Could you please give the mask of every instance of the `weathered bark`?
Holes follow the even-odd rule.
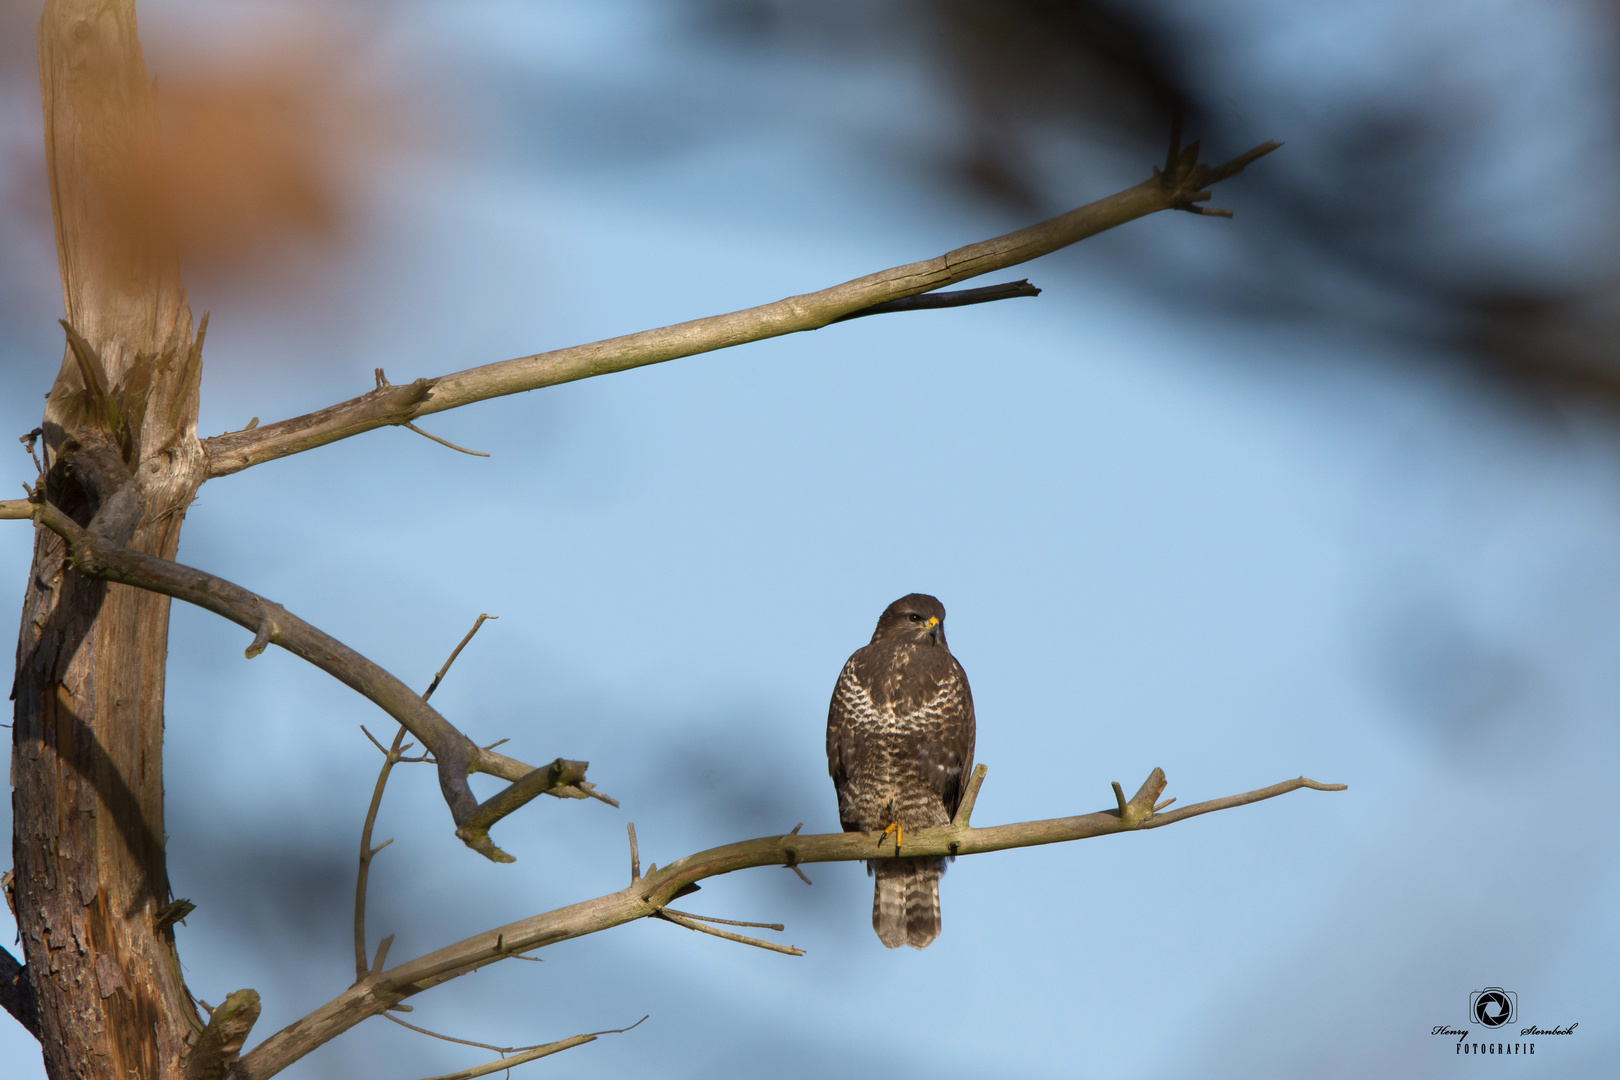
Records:
[[[53,1078],[178,1078],[188,1041],[202,1025],[178,976],[171,929],[153,918],[170,898],[164,847],[162,760],[164,673],[170,599],[162,595],[82,578],[67,567],[62,539],[40,528],[25,602],[17,658],[13,763],[15,892],[23,949],[37,1004],[47,1073]],[[173,557],[184,512],[201,479],[201,454],[195,431],[200,353],[159,199],[161,159],[153,88],[141,59],[132,0],[49,0],[41,23],[39,44],[47,158],[70,345],[48,399],[43,420],[49,498],[78,520],[138,551]]]

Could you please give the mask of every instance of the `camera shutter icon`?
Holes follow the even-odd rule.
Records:
[[[1498,987],[1487,987],[1470,994],[1469,1013],[1471,1021],[1490,1028],[1499,1027],[1513,1021],[1517,1014],[1517,994]]]

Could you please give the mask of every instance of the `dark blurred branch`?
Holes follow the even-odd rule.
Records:
[[[37,1001],[27,968],[6,950],[0,947],[0,1005],[38,1040],[41,1036]]]
[[[205,572],[119,546],[82,527],[55,506],[42,502],[34,506],[42,522],[67,542],[73,567],[86,577],[116,582],[163,594],[200,606],[255,632],[254,642],[246,652],[251,658],[272,642],[327,672],[378,705],[417,738],[434,756],[442,792],[464,843],[494,861],[513,861],[487,837],[490,826],[542,793],[579,799],[596,795],[583,781],[587,763],[562,760],[537,768],[477,746],[399,680],[367,658],[265,598]],[[510,780],[509,786],[481,804],[472,793],[466,777],[475,770]]]
[[[874,273],[823,290],[748,309],[483,366],[403,386],[387,386],[311,414],[203,440],[210,477],[216,477],[374,429],[491,398],[625,370],[787,334],[818,329],[857,312],[931,291],[1042,256],[1124,223],[1162,210],[1189,209],[1210,196],[1205,187],[1230,177],[1280,144],[1268,142],[1222,165],[1211,167],[1196,162],[1197,145],[1173,153],[1169,167],[1134,187],[1030,227],[948,252],[935,258]]]
[[[1229,218],[1233,216],[1230,210],[1201,207],[1195,204],[1213,197],[1205,188],[1239,173],[1254,161],[1279,148],[1282,144],[1270,141],[1256,147],[1220,166],[1210,167],[1198,162],[1200,144],[1195,142],[1184,148],[1180,144],[1182,119],[1179,113],[1173,117],[1166,165],[1163,171],[1155,169],[1155,175],[1166,188],[1176,190],[1180,196],[1171,208],[1202,215]]]
[[[666,905],[701,880],[751,867],[894,858],[894,847],[881,848],[881,833],[846,833],[803,836],[792,833],[734,843],[687,856],[661,869],[654,867],[623,890],[492,929],[365,979],[306,1016],[268,1038],[242,1059],[242,1080],[266,1080],[338,1034],[409,997],[518,953],[600,931],[656,915],[705,932],[732,937],[669,912]],[[1302,788],[1331,791],[1344,790],[1344,785],[1324,785],[1302,777],[1258,790],[1190,806],[1170,814],[1153,813],[1166,782],[1162,770],[1155,769],[1136,795],[1121,808],[1079,816],[980,828],[957,824],[907,832],[906,856],[963,856],[1019,847],[1049,844],[1158,827],[1205,813],[1267,799]],[[745,942],[783,951],[791,950],[734,935]]]

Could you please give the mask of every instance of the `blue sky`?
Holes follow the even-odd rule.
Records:
[[[837,828],[821,739],[832,681],[889,600],[915,589],[939,595],[979,707],[980,824],[1092,812],[1160,766],[1184,803],[1305,776],[1351,785],[1342,795],[1304,792],[1144,834],[959,859],[943,882],[944,935],[926,952],[884,950],[869,929],[870,884],[857,865],[754,871],[707,883],[689,910],[786,924],[796,960],[645,922],[543,951],[544,963],[493,968],[418,998],[412,1021],[479,1041],[520,1044],[649,1021],[526,1070],[805,1077],[1475,1075],[1430,1028],[1464,1023],[1468,992],[1492,984],[1516,990],[1524,1022],[1581,1026],[1510,1066],[1525,1075],[1602,1076],[1616,1055],[1615,824],[1600,800],[1615,752],[1620,625],[1620,441],[1610,418],[1576,407],[1535,411],[1405,343],[1302,323],[1258,324],[1140,290],[1087,244],[1018,269],[1046,290],[1038,300],[879,318],[469,407],[422,426],[493,457],[467,458],[395,428],[209,483],[189,516],[179,557],[271,597],[421,687],[479,612],[495,613],[434,698],[452,722],[529,760],[576,756],[623,806],[544,800],[496,829],[516,865],[491,866],[456,843],[430,774],[397,773],[383,810],[370,925],[402,958],[491,925],[622,887],[633,820],[646,864],[755,834]],[[380,365],[395,382],[776,299],[947,250],[1017,224],[925,185],[873,145],[938,122],[905,78],[723,60],[672,31],[654,4],[390,7],[363,60],[378,71],[419,71],[454,152],[408,154],[367,192],[355,243],[271,288],[193,281],[193,309],[212,308],[200,426],[205,434],[306,411],[363,391]],[[353,851],[377,761],[357,725],[391,731],[381,712],[279,649],[245,662],[246,632],[177,604],[171,638],[167,793],[173,888],[199,905],[178,938],[191,987],[211,1002],[244,985],[263,994],[266,1035],[347,986]],[[483,1058],[372,1020],[287,1071],[289,1078],[433,1075]],[[49,239],[18,229],[48,287],[5,325],[5,431],[27,431],[57,361]],[[1242,177],[1219,193],[1234,222],[1166,215],[1127,226],[1096,248],[1192,261],[1218,258],[1249,210]],[[612,101],[660,79],[675,87],[660,125],[692,111],[701,137],[613,125]],[[30,540],[23,523],[0,532],[0,608],[17,609]],[[148,54],[195,10],[177,2],[142,8]],[[8,1076],[42,1076],[26,1035],[0,1025]],[[1075,180],[1076,203],[1133,180],[1101,168]],[[1376,12],[1359,22],[1364,58],[1379,54]],[[29,122],[12,102],[8,139]],[[1265,136],[1309,141],[1307,125]]]

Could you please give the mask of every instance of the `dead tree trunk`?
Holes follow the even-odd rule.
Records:
[[[13,772],[15,904],[49,1075],[54,1078],[178,1078],[187,1041],[202,1026],[180,979],[168,920],[162,773],[163,709],[169,597],[81,577],[67,565],[63,541],[38,527],[17,655]],[[155,95],[141,57],[132,0],[49,0],[40,25],[39,49],[47,160],[70,343],[42,419],[48,499],[94,530],[142,552],[173,558],[184,512],[202,478],[196,423],[200,356],[162,203]]]

